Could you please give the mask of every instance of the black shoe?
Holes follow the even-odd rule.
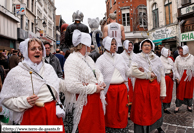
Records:
[[[167,110],[164,110],[164,113],[169,114],[170,114],[172,113]]]
[[[192,109],[189,109],[187,105],[187,110],[190,112],[192,112]]]
[[[158,133],[165,133],[160,126],[158,129],[157,127]]]
[[[179,112],[179,108],[176,112],[176,110],[174,110],[174,113],[178,113]]]

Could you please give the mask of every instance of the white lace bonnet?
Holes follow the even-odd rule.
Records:
[[[108,36],[104,38],[102,42],[103,45],[106,50],[110,51],[111,45],[111,43],[114,38],[112,38]],[[118,45],[116,50],[117,52],[118,49]],[[114,40],[116,41],[116,39]],[[117,43],[118,42],[116,42],[116,43]]]
[[[142,44],[146,41],[149,41],[152,45],[152,49],[154,52],[155,46],[155,44],[151,41],[153,40],[148,39],[144,39],[140,44],[139,50],[143,50],[141,48]]]
[[[75,31],[74,29],[72,40],[74,47],[75,47],[80,44],[80,43],[85,45],[89,47],[91,46],[91,36],[87,33],[82,32],[76,29]]]

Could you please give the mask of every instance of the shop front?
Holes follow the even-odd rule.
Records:
[[[173,26],[168,26],[158,29],[149,31],[149,39],[150,39],[154,42],[156,46],[156,50],[159,52],[160,51],[160,47],[163,46],[164,46],[169,49],[173,52],[176,50],[177,44],[177,25],[171,25]]]
[[[178,9],[178,18],[181,23],[180,28],[181,28],[181,32],[180,37],[181,45],[187,45],[189,48],[189,52],[194,55],[194,15],[193,17],[194,9],[194,4],[189,4],[191,5],[182,6],[182,7]]]

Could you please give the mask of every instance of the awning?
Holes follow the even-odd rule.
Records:
[[[172,37],[164,38],[156,40],[153,40],[153,44],[154,42],[156,46],[159,45],[163,44],[162,43],[162,41],[173,38],[175,38],[175,36]]]

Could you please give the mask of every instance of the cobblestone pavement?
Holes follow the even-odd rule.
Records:
[[[194,133],[194,111],[192,112],[187,111],[187,106],[183,105],[179,108],[179,112],[175,114],[174,111],[175,107],[176,91],[176,90],[174,86],[173,93],[173,98],[171,104],[171,106],[169,110],[172,113],[170,114],[165,114],[164,112],[164,118],[162,128],[165,132],[166,133]],[[134,133],[133,128],[134,130],[134,125],[132,121],[130,119],[129,121],[129,133]],[[159,131],[155,130],[150,133],[159,133],[157,132]],[[192,105],[192,109],[194,109],[193,107]]]

